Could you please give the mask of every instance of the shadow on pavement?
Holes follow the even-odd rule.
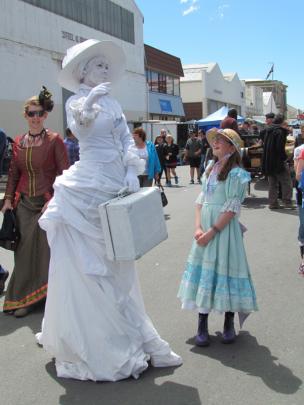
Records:
[[[268,205],[268,198],[262,197],[257,197],[254,195],[249,195],[244,201],[242,205],[244,208],[248,208],[263,209]]]
[[[25,326],[31,328],[34,334],[41,330],[41,325],[44,312],[44,306],[39,306],[33,310],[30,314],[25,317],[21,318],[16,318],[12,315],[10,315],[0,312],[0,322],[1,326],[0,331],[0,336],[9,335],[15,331]]]
[[[108,382],[79,381],[70,379],[57,378],[55,368],[54,362],[51,362],[46,365],[46,370],[50,376],[64,388],[66,392],[59,399],[58,403],[61,405],[70,405],[81,404],[98,405],[102,404],[109,405],[116,405],[120,404],[127,405],[138,405],[147,404],[168,405],[172,404],[177,405],[201,405],[201,401],[197,389],[192,387],[180,384],[170,381],[156,383],[157,378],[169,376],[174,374],[174,368],[155,368],[151,367],[142,374],[138,380],[132,378],[114,383]]]
[[[271,210],[274,212],[282,214],[295,216],[299,216],[298,210],[296,209],[280,209],[276,210]]]
[[[235,344],[225,345],[220,342],[221,333],[217,332],[217,336],[211,336],[211,346],[203,348],[194,347],[190,350],[193,352],[221,362],[224,366],[239,370],[251,376],[259,377],[272,390],[282,394],[291,395],[298,391],[302,383],[301,379],[293,374],[289,368],[278,362],[278,358],[273,356],[268,347],[259,344],[256,338],[248,332],[241,331],[238,336],[237,340]],[[194,338],[190,338],[186,343],[194,345]]]
[[[268,191],[269,185],[268,186],[268,181],[264,179],[254,179],[251,184],[251,189],[262,191]]]

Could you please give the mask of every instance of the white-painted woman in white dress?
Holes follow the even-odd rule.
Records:
[[[63,63],[60,80],[62,86],[76,93],[66,103],[68,125],[79,141],[81,159],[56,179],[54,196],[39,222],[41,227],[46,231],[51,251],[48,292],[42,332],[37,335],[38,341],[56,360],[57,376],[62,377],[89,380],[117,381],[132,376],[136,379],[148,366],[148,359],[154,367],[176,366],[182,364],[181,358],[172,351],[167,343],[160,338],[145,310],[133,262],[112,262],[107,259],[101,225],[98,213],[98,205],[116,196],[118,191],[126,185],[132,193],[139,189],[137,174],[139,170],[140,163],[120,105],[109,94],[109,82],[113,82],[123,70],[124,56],[122,50],[110,41],[88,40],[69,49]]]

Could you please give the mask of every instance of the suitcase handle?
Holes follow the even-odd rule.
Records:
[[[132,194],[128,191],[128,187],[127,186],[122,188],[118,191],[117,197],[118,195],[118,198],[122,198],[130,194]]]

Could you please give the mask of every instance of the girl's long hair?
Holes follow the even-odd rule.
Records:
[[[240,167],[242,166],[241,162],[241,158],[240,154],[236,151],[234,151],[230,157],[227,160],[217,177],[218,181],[224,181],[226,180],[229,173],[234,167]],[[214,165],[218,160],[218,158],[217,157],[213,157],[213,163],[206,171],[206,177],[208,178],[212,169]]]

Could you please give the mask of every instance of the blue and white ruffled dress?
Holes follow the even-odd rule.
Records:
[[[196,202],[202,204],[201,217],[202,229],[207,230],[215,223],[222,212],[229,211],[236,212],[235,216],[224,229],[220,232],[205,246],[199,246],[194,239],[183,275],[178,294],[184,309],[196,309],[204,314],[214,310],[221,312],[231,311],[246,314],[257,310],[256,298],[244,247],[242,231],[238,218],[241,206],[246,194],[247,185],[250,180],[250,174],[238,166],[230,171],[225,181],[217,181],[215,177],[207,179],[204,174],[202,184],[202,193]]]

